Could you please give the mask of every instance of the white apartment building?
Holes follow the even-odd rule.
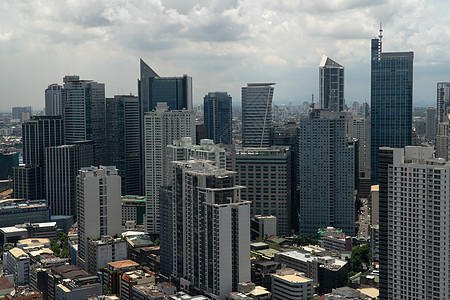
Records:
[[[8,272],[14,276],[14,281],[16,286],[23,285],[28,285],[29,281],[30,258],[28,254],[25,253],[22,249],[18,248],[13,248],[4,254],[4,267]]]
[[[180,276],[209,293],[213,299],[224,299],[229,292],[236,291],[239,282],[245,282],[250,280],[250,202],[241,200],[240,194],[243,187],[235,185],[235,172],[218,168],[205,161],[191,160],[192,161],[173,162],[174,170],[173,186],[167,188],[162,198],[161,257],[161,270],[164,274]]]
[[[147,112],[144,117],[145,153],[145,164],[144,168],[145,176],[146,212],[146,232],[155,234],[160,232],[160,215],[159,192],[160,187],[164,185],[164,174],[167,173],[167,146],[172,144],[173,140],[177,140],[183,137],[190,137],[195,141],[195,113],[191,110],[175,110],[169,111],[169,108],[165,102],[158,102],[155,111]]]
[[[450,285],[448,280],[450,273],[450,233],[448,229],[450,224],[450,163],[446,163],[444,159],[435,159],[433,155],[434,149],[430,147],[414,147],[410,146],[403,149],[381,148],[384,152],[392,150],[392,164],[387,166],[388,186],[387,210],[388,214],[387,269],[387,299],[450,299]],[[383,192],[380,185],[380,196]]]
[[[283,300],[287,299],[294,300],[306,300],[310,299],[313,295],[314,290],[313,285],[313,280],[304,276],[303,274],[297,272],[292,269],[280,269],[277,273],[272,275],[272,300]]]
[[[77,178],[78,217],[79,223],[78,229],[79,245],[78,256],[77,260],[80,267],[87,270],[89,265],[88,244],[88,239],[92,239],[97,240],[106,235],[112,236],[121,235],[121,179],[118,174],[118,170],[113,167],[100,166],[100,167],[92,167],[82,168]]]

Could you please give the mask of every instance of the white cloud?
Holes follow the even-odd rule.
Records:
[[[415,102],[428,101],[427,105],[434,105],[435,80],[449,80],[444,68],[449,63],[450,29],[446,12],[450,5],[445,2],[418,0],[397,1],[389,0],[370,2],[363,0],[312,1],[306,0],[195,0],[178,1],[174,0],[18,0],[13,2],[3,0],[0,4],[0,64],[5,71],[0,72],[0,111],[8,111],[13,104],[30,104],[36,107],[44,107],[43,91],[49,82],[61,82],[64,75],[78,73],[81,77],[106,82],[108,97],[120,91],[137,91],[138,60],[141,56],[163,76],[180,75],[186,72],[194,77],[195,100],[199,100],[208,90],[228,90],[234,97],[235,102],[240,102],[240,88],[247,82],[264,80],[277,82],[275,97],[280,100],[309,100],[310,94],[317,92],[317,68],[323,53],[346,66],[346,97],[348,102],[368,98],[370,94],[370,68],[369,64],[370,38],[377,35],[378,25],[382,21],[385,32],[384,51],[415,51],[415,62],[420,71],[415,73]],[[28,89],[20,88],[26,81]]]

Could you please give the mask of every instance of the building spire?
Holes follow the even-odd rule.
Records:
[[[380,57],[382,50],[382,42],[383,34],[382,23],[380,22],[379,36],[377,37],[379,37],[378,42],[378,59],[380,59]]]
[[[382,23],[380,22],[379,37],[380,41],[383,37],[383,34]]]

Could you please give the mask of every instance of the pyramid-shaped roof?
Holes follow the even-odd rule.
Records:
[[[159,75],[150,67],[141,59],[140,60],[140,66],[141,80],[142,78],[155,77],[159,77]]]
[[[338,63],[325,55],[323,55],[322,59],[319,65],[319,67],[328,68],[343,68],[343,66]]]

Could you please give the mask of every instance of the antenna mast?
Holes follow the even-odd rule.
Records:
[[[378,60],[380,60],[380,58],[382,50],[382,42],[383,34],[382,23],[380,22],[379,36],[377,37],[379,37],[378,42]]]

